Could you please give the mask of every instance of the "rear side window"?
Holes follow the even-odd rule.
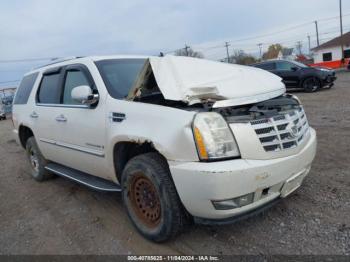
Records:
[[[27,102],[33,87],[38,75],[38,73],[34,73],[26,76],[23,78],[18,89],[14,100],[14,104],[26,104]]]
[[[264,64],[260,64],[256,65],[256,67],[266,70],[275,70],[275,63],[262,63]]]
[[[277,70],[284,70],[291,71],[293,67],[295,67],[297,66],[293,64],[288,62],[282,61],[278,62],[277,61],[276,66]]]
[[[60,77],[60,73],[52,73],[54,74],[44,75],[41,82],[38,97],[38,101],[39,103],[48,104],[59,104],[60,102],[61,90],[59,83]]]

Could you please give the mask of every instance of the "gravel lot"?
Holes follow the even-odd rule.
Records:
[[[60,177],[43,183],[38,183],[31,179],[28,171],[29,167],[23,149],[15,143],[11,133],[12,124],[10,120],[0,121],[0,254],[217,254],[345,254],[350,255],[350,109],[350,73],[343,72],[338,74],[336,85],[330,90],[325,89],[313,94],[296,93],[304,103],[310,124],[318,131],[318,153],[312,169],[301,188],[288,198],[282,201],[265,213],[233,225],[208,227],[194,226],[175,240],[161,245],[152,243],[142,238],[131,225],[123,208],[120,195],[95,192]]]

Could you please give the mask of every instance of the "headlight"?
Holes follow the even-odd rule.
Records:
[[[296,96],[292,94],[290,94],[292,98],[296,100],[299,104],[300,106],[301,104],[301,103],[300,99]]]
[[[325,68],[318,68],[320,71],[327,72],[327,73],[331,71],[330,70]]]
[[[233,135],[227,123],[223,117],[219,114],[214,112],[206,112],[204,113],[198,113],[195,118],[193,124],[193,130],[197,148],[198,153],[201,160],[206,160],[237,157],[240,156],[239,148]]]

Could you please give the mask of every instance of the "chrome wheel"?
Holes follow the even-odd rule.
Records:
[[[309,78],[304,81],[303,86],[304,90],[308,92],[314,92],[318,89],[320,88],[320,84],[318,80],[314,78]]]

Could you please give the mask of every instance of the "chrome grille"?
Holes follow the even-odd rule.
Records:
[[[309,130],[309,126],[303,108],[298,109],[294,110],[283,113],[273,117],[260,119],[251,121],[250,124],[254,129],[265,151],[270,152],[279,151],[289,149],[296,147],[301,143],[302,143],[307,136]]]

